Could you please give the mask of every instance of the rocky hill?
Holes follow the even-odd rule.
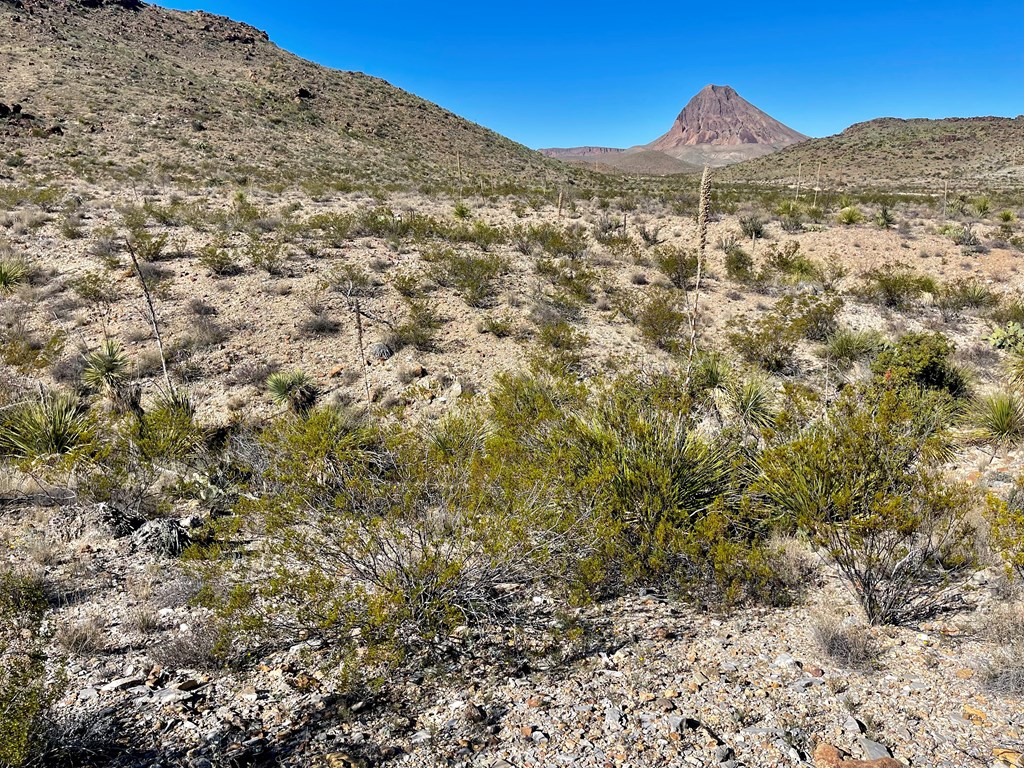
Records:
[[[469,184],[479,186],[511,180],[528,184],[566,175],[564,169],[527,148],[375,78],[360,73],[331,70],[303,60],[275,46],[261,30],[204,12],[178,12],[127,0],[27,0],[15,3],[0,1],[0,67],[5,73],[0,89],[0,103],[21,105],[21,115],[0,117],[2,150],[38,176],[95,176],[248,178],[369,185]]]
[[[728,180],[795,184],[799,177],[814,184],[820,163],[822,183],[852,187],[916,189],[940,193],[948,181],[949,188],[1010,188],[1024,182],[1024,115],[1015,119],[998,117],[954,118],[939,120],[882,118],[856,124],[834,136],[806,141],[776,154],[751,160],[723,171],[721,176]]]
[[[770,154],[783,148],[807,140],[806,136],[782,124],[744,99],[730,86],[708,85],[695,95],[677,117],[671,130],[646,146],[651,149],[661,151],[684,161],[702,165],[723,166],[754,157]]]
[[[776,152],[785,147],[804,141],[807,137],[784,125],[744,99],[730,86],[707,85],[691,99],[679,114],[668,132],[648,144],[625,149],[598,147],[555,148],[539,150],[545,155],[577,164],[593,164],[594,170],[655,175],[665,175],[696,172],[705,165],[720,167]]]

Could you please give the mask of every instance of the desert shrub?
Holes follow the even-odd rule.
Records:
[[[837,215],[837,222],[845,226],[848,226],[862,223],[864,220],[864,216],[860,209],[851,205],[841,209]]]
[[[319,394],[318,388],[310,377],[301,370],[296,369],[291,371],[282,371],[271,373],[266,380],[267,389],[274,401],[280,405],[285,405],[295,413],[305,413],[314,406]]]
[[[0,455],[33,462],[76,453],[89,447],[93,435],[94,423],[85,406],[73,395],[61,392],[45,393],[36,401],[18,404],[0,414]]]
[[[24,261],[8,258],[0,258],[0,294],[10,293],[19,285],[27,282],[29,275],[29,270],[27,265]]]
[[[954,244],[959,246],[968,251],[976,249],[980,244],[980,239],[971,224],[965,224],[963,227],[953,227],[949,233]]]
[[[336,334],[340,329],[342,325],[325,311],[317,311],[312,313],[300,322],[298,326],[301,331],[306,335],[315,337]]]
[[[45,738],[52,708],[60,694],[60,682],[47,679],[47,659],[36,637],[46,604],[42,581],[31,574],[22,573],[5,568],[0,570],[0,765],[14,767],[37,763],[45,750]]]
[[[875,330],[856,330],[845,328],[839,328],[833,332],[826,342],[825,353],[835,364],[842,368],[849,368],[854,362],[868,358],[880,352],[885,346],[884,338]]]
[[[164,250],[168,241],[168,235],[163,233],[156,235],[142,227],[135,227],[130,229],[128,242],[138,259],[144,262],[150,262],[160,260],[164,255]]]
[[[394,350],[406,346],[411,346],[423,352],[434,348],[438,330],[442,327],[442,322],[433,307],[427,302],[418,300],[408,300],[407,305],[407,316],[405,321],[394,328],[388,339],[389,344]]]
[[[496,255],[477,255],[448,252],[443,259],[436,262],[432,274],[439,284],[452,288],[472,307],[485,307],[490,305],[496,294],[499,278],[508,272],[508,265],[505,260]]]
[[[352,235],[355,224],[355,218],[349,214],[326,212],[309,217],[305,222],[308,229],[317,233],[321,236],[328,246],[335,248],[341,248]]]
[[[259,233],[255,232],[251,234],[245,250],[252,265],[267,272],[271,275],[281,275],[285,261],[285,255],[283,245],[278,239],[267,237],[261,237]]]
[[[499,317],[495,316],[486,316],[479,323],[478,328],[481,333],[489,333],[498,338],[504,338],[512,335],[515,330],[515,324],[513,318],[510,316]]]
[[[456,204],[453,214],[456,218],[462,220],[469,219],[471,215],[470,209],[461,201]]]
[[[643,336],[663,350],[672,352],[678,350],[682,342],[682,335],[688,325],[688,317],[678,297],[673,292],[661,291],[652,294],[643,304],[636,315],[636,323]]]
[[[776,213],[780,218],[780,222],[783,229],[787,232],[798,232],[803,229],[801,205],[794,201],[782,201],[776,208]]]
[[[759,239],[765,237],[765,222],[761,217],[754,215],[739,218],[739,223],[741,231],[744,237],[748,239]]]
[[[589,340],[586,334],[564,321],[542,323],[538,330],[537,339],[543,349],[539,357],[534,358],[535,367],[561,375],[580,372],[583,364],[583,352]]]
[[[811,423],[795,439],[765,452],[760,460],[761,476],[756,487],[770,507],[791,518],[834,562],[855,591],[871,623],[899,623],[929,614],[941,605],[952,576],[968,557],[964,516],[970,506],[971,492],[967,485],[947,482],[940,467],[950,452],[951,399],[945,392],[921,390],[905,385],[847,388],[826,418]]]
[[[1016,574],[1018,579],[1024,579],[1024,486],[1019,477],[1005,501],[990,493],[986,498],[985,517],[989,525],[990,540],[993,548],[1001,558],[1009,571]]]
[[[646,246],[651,247],[659,245],[662,240],[660,236],[660,226],[656,225],[649,225],[643,221],[637,223],[637,228],[642,240]]]
[[[729,278],[737,282],[744,283],[750,283],[754,278],[754,263],[752,257],[740,247],[736,246],[727,250],[725,256],[725,264],[726,272]]]
[[[774,373],[791,370],[795,363],[795,353],[798,342],[809,333],[815,336],[831,333],[837,327],[836,316],[842,303],[838,296],[822,299],[808,295],[797,297],[785,297],[777,302],[772,311],[755,319],[746,316],[734,323],[734,330],[728,334],[728,339],[743,359]]]
[[[58,330],[48,336],[31,331],[26,325],[24,315],[18,314],[10,325],[0,326],[0,361],[25,374],[42,369],[54,363],[60,356],[65,346],[66,336],[63,330]]]
[[[586,265],[584,261],[577,259],[555,259],[542,257],[537,259],[536,265],[537,273],[547,278],[552,285],[578,299],[588,302],[593,301],[593,292],[597,277],[597,273]]]
[[[780,281],[789,282],[802,282],[820,280],[822,269],[816,262],[800,252],[800,244],[796,241],[790,241],[780,248],[773,243],[764,258],[763,264],[758,276],[758,280],[763,283],[768,283]]]
[[[785,297],[776,304],[775,313],[793,318],[803,338],[813,341],[826,341],[839,329],[838,316],[844,304],[843,298],[835,294],[800,294],[802,295]]]
[[[903,309],[917,301],[925,293],[937,293],[937,286],[932,278],[920,275],[912,270],[893,263],[863,273],[863,284],[859,293],[865,298],[887,307]]]
[[[564,228],[549,222],[530,226],[524,230],[517,232],[516,241],[520,246],[520,251],[522,243],[536,244],[548,255],[556,258],[561,257],[573,259],[581,257],[586,251],[588,244],[588,238],[582,227],[574,226]]]
[[[871,369],[874,374],[888,382],[910,383],[918,386],[942,391],[957,399],[966,396],[969,388],[967,374],[953,363],[952,358],[955,347],[953,343],[941,333],[910,333],[900,337],[894,345],[878,354],[872,363]]]
[[[673,246],[661,246],[654,254],[655,260],[661,270],[668,276],[674,287],[684,289],[688,287],[692,279],[696,276],[698,264],[696,253],[690,250]]]
[[[70,281],[69,284],[74,292],[87,302],[99,304],[113,304],[121,298],[121,291],[110,273],[88,272],[83,275]]]
[[[239,274],[242,270],[233,253],[221,243],[211,243],[201,249],[198,262],[209,270],[211,274],[218,276],[230,276]]]

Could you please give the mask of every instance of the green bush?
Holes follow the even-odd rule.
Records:
[[[917,390],[904,386],[847,389],[827,418],[811,423],[796,439],[766,452],[760,460],[761,477],[756,486],[771,508],[795,521],[835,564],[855,591],[871,623],[901,623],[930,615],[943,602],[945,586],[958,567],[966,562],[970,545],[964,519],[972,498],[969,486],[947,482],[941,467],[951,450],[949,398],[943,393]]]
[[[966,374],[950,360],[956,346],[941,333],[909,333],[901,337],[894,345],[878,354],[872,363],[871,369],[875,376],[888,382],[911,383],[918,386],[942,391],[955,398],[968,396],[969,384]]]
[[[301,370],[296,369],[292,371],[283,371],[272,373],[267,379],[266,386],[273,400],[280,405],[285,405],[295,413],[305,413],[315,405],[319,392],[315,382]]]
[[[753,281],[754,277],[754,263],[752,258],[748,253],[738,246],[734,246],[727,250],[725,256],[725,266],[728,277],[734,281],[746,284]]]
[[[94,431],[95,425],[86,408],[74,395],[62,392],[44,393],[38,401],[18,404],[0,414],[0,454],[31,462],[41,461],[78,452],[89,447]]]
[[[681,289],[687,288],[696,275],[698,265],[697,254],[691,250],[673,246],[662,246],[655,251],[654,258],[660,269],[668,276],[674,287]]]
[[[443,258],[435,263],[432,274],[439,284],[453,289],[472,307],[483,308],[491,305],[496,294],[498,281],[509,269],[507,262],[497,255],[484,255],[462,254],[448,251]]]
[[[863,284],[860,290],[861,296],[884,306],[903,310],[918,300],[925,293],[936,294],[938,289],[933,278],[920,275],[912,270],[894,263],[890,263],[880,268],[867,271],[863,275]]]
[[[661,291],[652,294],[642,306],[636,316],[636,323],[643,336],[660,348],[671,352],[678,351],[682,344],[682,336],[688,325],[688,317],[679,299],[673,292]]]
[[[744,237],[748,239],[760,239],[765,237],[765,223],[763,219],[756,215],[749,215],[751,216],[741,217],[739,221],[741,231]]]

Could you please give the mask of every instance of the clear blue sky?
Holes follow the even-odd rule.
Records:
[[[745,98],[793,128],[813,136],[831,135],[856,122],[877,117],[1015,116],[1024,112],[1024,0],[935,0],[746,2],[557,3],[526,0],[493,4],[485,1],[301,2],[221,0],[171,0],[159,4],[186,10],[202,9],[244,21],[267,31],[277,45],[326,66],[369,73],[532,147],[589,145],[626,146],[648,142],[667,130],[688,99],[707,83],[732,85]]]

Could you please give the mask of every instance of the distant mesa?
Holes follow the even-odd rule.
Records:
[[[678,115],[670,130],[650,143],[626,149],[591,147],[543,149],[539,151],[550,157],[578,163],[600,163],[623,172],[654,173],[685,173],[703,165],[724,166],[773,153],[792,145],[805,141],[808,137],[784,125],[744,99],[730,86],[708,85],[695,95]]]

